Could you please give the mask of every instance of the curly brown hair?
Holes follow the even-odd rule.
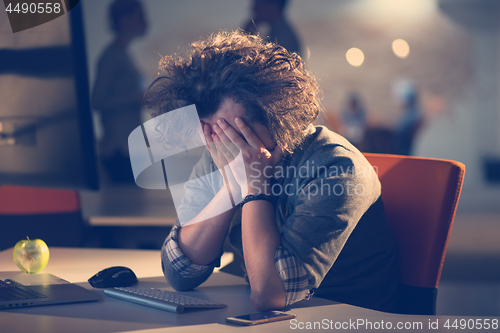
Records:
[[[173,56],[163,57],[159,64],[160,75],[150,86],[145,95],[146,106],[154,109],[151,115],[156,116],[187,105],[195,104],[200,118],[210,117],[217,111],[224,99],[230,98],[243,105],[249,118],[266,126],[275,142],[287,153],[293,152],[304,140],[306,128],[316,119],[321,109],[319,98],[319,90],[315,79],[304,67],[303,61],[298,54],[289,52],[281,46],[263,41],[260,37],[246,34],[240,30],[220,32],[192,43],[190,52],[185,57]],[[164,133],[164,137],[169,138],[171,144],[177,136]]]

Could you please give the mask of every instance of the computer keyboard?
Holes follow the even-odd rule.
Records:
[[[119,287],[115,288],[108,288],[104,290],[105,294],[112,297],[131,302],[151,307],[158,309],[175,313],[182,313],[186,309],[207,309],[224,308],[228,305],[213,302],[202,299],[187,296],[177,293],[153,288],[125,287]]]
[[[48,297],[30,288],[10,279],[5,280],[0,280],[0,301],[6,301],[21,300],[30,299],[43,298]]]

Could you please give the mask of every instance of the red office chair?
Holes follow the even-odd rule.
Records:
[[[43,239],[49,246],[81,246],[83,222],[80,208],[79,197],[77,191],[10,186],[0,186],[0,227],[4,230],[0,231],[0,250],[14,246],[16,242],[27,237]]]
[[[365,156],[375,169],[380,179],[382,186],[382,198],[384,202],[388,219],[391,225],[398,244],[402,285],[400,292],[399,312],[410,314],[435,314],[437,291],[448,242],[463,182],[465,170],[465,164],[453,161],[405,156],[365,153]]]

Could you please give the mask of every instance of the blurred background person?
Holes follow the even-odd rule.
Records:
[[[294,30],[287,20],[284,13],[288,2],[288,0],[253,0],[252,11],[252,15],[249,21],[245,24],[243,29],[247,32],[253,34],[260,34],[262,38],[266,38],[271,42],[277,43],[285,48],[291,53],[296,52],[301,54],[300,40]]]
[[[403,96],[402,115],[395,127],[395,144],[396,154],[405,155],[411,155],[412,153],[413,143],[416,135],[423,122],[423,118],[418,101],[418,95],[416,89],[412,88]]]
[[[340,116],[340,128],[339,130],[340,134],[346,138],[359,149],[364,137],[367,126],[367,114],[361,98],[358,93],[353,92],[348,97],[346,105],[342,108]]]
[[[92,94],[92,107],[99,111],[104,134],[99,146],[99,152],[102,164],[108,175],[110,180],[115,182],[134,181],[128,154],[128,137],[132,130],[141,124],[141,115],[143,88],[141,76],[128,52],[129,47],[132,41],[145,35],[147,29],[147,25],[142,6],[138,0],[114,0],[109,7],[109,23],[115,39],[105,48],[99,59],[97,67],[97,74]]]

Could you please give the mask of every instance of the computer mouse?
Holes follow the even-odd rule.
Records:
[[[138,280],[134,272],[129,268],[121,266],[115,266],[104,269],[93,276],[87,281],[95,288],[127,287],[136,284]]]

